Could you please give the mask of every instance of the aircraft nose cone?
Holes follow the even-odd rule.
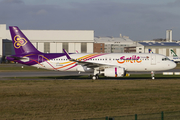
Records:
[[[174,62],[173,61],[170,65],[171,69],[172,69],[176,67],[176,63]]]

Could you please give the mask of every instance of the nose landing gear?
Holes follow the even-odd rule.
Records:
[[[152,79],[155,79],[155,75],[153,71],[151,71],[151,75]]]

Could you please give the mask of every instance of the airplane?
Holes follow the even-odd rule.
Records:
[[[172,50],[174,49],[170,49],[171,53],[170,51],[171,56],[167,56],[168,58],[176,63],[180,62],[180,57],[176,56],[178,55]],[[151,49],[149,49],[149,53],[153,53]]]
[[[169,59],[174,61],[176,63],[180,62],[180,57],[176,56],[178,55],[172,50],[174,49],[169,50],[171,51],[170,54],[171,52],[171,56],[168,56]]]
[[[11,55],[6,57],[7,60],[16,62],[18,63],[36,67],[46,69],[60,71],[68,71],[87,72],[91,72],[92,76],[93,81],[94,80],[98,79],[99,75],[103,75],[107,77],[124,77],[126,74],[126,72],[133,71],[151,71],[152,80],[153,79],[155,79],[154,75],[154,71],[159,71],[172,69],[176,67],[176,64],[172,61],[169,60],[166,56],[158,54],[142,53],[69,53],[64,49],[63,48],[64,53],[43,53],[37,50],[24,34],[21,31],[17,26],[10,26],[9,28],[11,35],[15,52],[15,55]]]

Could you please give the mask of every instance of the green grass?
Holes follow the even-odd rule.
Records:
[[[54,120],[58,119],[65,120],[79,119],[92,118],[99,118],[107,116],[118,116],[140,114],[159,113],[162,111],[180,111],[180,79],[154,80],[143,80],[145,79],[137,80],[100,80],[96,81],[88,80],[26,80],[0,80],[0,117],[2,120],[11,119],[34,119],[38,120],[42,119],[49,120],[49,119]]]
[[[168,75],[164,76],[161,74],[155,74],[156,79],[151,81],[151,75],[149,74],[140,75],[136,74],[129,76],[131,77],[117,78],[111,78],[100,76],[100,79],[95,81],[88,78],[88,76],[67,76],[27,77],[5,78],[8,80],[0,80],[0,119],[3,120],[11,119],[16,120],[22,119],[49,120],[49,119],[54,120],[58,119],[65,120],[79,119],[94,118],[101,118],[107,116],[119,116],[139,114],[159,113],[162,111],[180,111],[180,76],[172,75]],[[39,71],[39,69],[32,67],[26,66],[22,69],[20,65],[12,64],[0,64],[0,72],[9,71]],[[180,66],[178,64],[177,68]]]

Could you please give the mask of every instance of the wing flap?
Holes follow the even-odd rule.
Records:
[[[104,68],[114,67],[114,65],[109,65],[105,64],[97,63],[86,61],[79,60],[71,58],[67,51],[64,49],[63,50],[68,60],[69,58],[69,61],[76,62],[76,64],[84,66],[88,66],[86,67],[94,69],[95,67],[96,69],[101,70],[106,69]]]

